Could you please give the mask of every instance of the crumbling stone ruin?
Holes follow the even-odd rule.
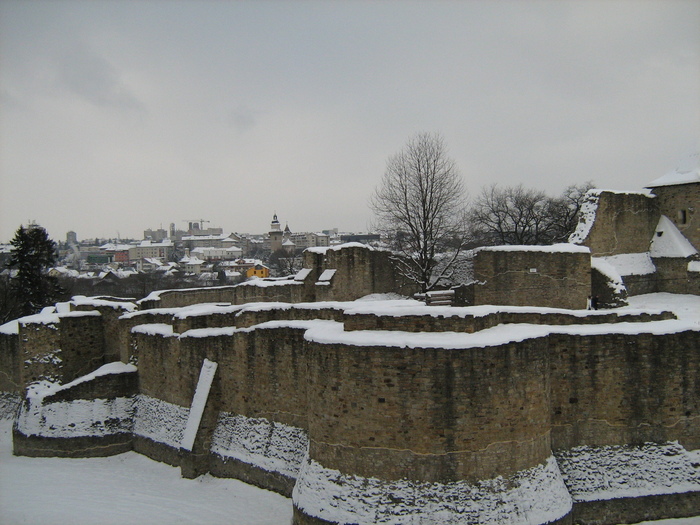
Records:
[[[132,450],[181,468],[182,475],[191,478],[203,473],[234,478],[292,497],[295,524],[444,523],[608,524],[700,515],[700,327],[664,311],[584,310],[596,280],[597,234],[607,196],[598,195],[596,215],[583,245],[541,248],[513,247],[481,250],[474,261],[475,279],[465,294],[469,306],[429,306],[411,299],[366,300],[380,294],[413,292],[393,271],[390,254],[357,245],[307,252],[304,269],[291,279],[250,282],[236,287],[163,291],[138,302],[81,298],[0,327],[0,389],[8,400],[19,399],[13,434],[16,455],[88,457]]]
[[[609,305],[623,304],[626,296],[657,292],[700,294],[700,258],[697,251],[700,246],[700,229],[697,210],[700,203],[700,170],[686,172],[672,172],[649,184],[646,192],[625,192],[593,190],[588,193],[582,212],[579,227],[571,237],[570,242],[589,247],[592,255],[592,275],[594,291]]]

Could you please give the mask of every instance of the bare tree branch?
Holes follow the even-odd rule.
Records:
[[[433,275],[436,254],[449,247],[459,252],[463,244],[465,228],[466,193],[462,179],[453,160],[448,157],[442,138],[438,135],[423,133],[413,137],[401,151],[388,159],[385,173],[381,183],[375,191],[370,204],[377,218],[379,230],[391,240],[392,248],[402,257],[398,267],[404,276],[420,285],[423,292],[430,290],[444,277],[449,274],[449,264],[438,276]]]

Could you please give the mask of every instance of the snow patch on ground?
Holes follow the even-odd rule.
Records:
[[[647,443],[641,446],[615,446],[597,447],[583,446],[555,453],[566,484],[575,501],[593,501],[619,498],[700,491],[700,467],[696,453],[689,453],[675,441],[663,444]]]
[[[550,457],[545,464],[522,471],[507,480],[501,477],[472,484],[464,482],[442,483],[430,483],[401,480],[389,481],[345,475],[336,470],[325,468],[312,459],[305,461],[293,493],[294,504],[308,515],[343,524],[351,523],[360,525],[382,523],[395,525],[409,523],[436,524],[479,523],[483,525],[540,524],[561,518],[571,510],[572,502],[554,458]]]
[[[201,523],[214,524],[269,525],[290,524],[292,519],[292,507],[291,500],[275,493],[254,487],[237,480],[215,478],[207,474],[194,480],[182,478],[179,468],[160,463],[134,452],[129,452],[109,457],[72,459],[58,458],[31,458],[12,455],[12,420],[0,420],[0,522],[15,525],[64,525],[69,523],[75,525],[177,525]]]
[[[216,428],[212,439],[211,452],[225,459],[235,459],[245,463],[253,465],[266,471],[276,472],[296,479],[308,447],[308,437],[305,431],[299,428],[268,420],[264,418],[250,418],[240,415],[222,412],[219,416]]]

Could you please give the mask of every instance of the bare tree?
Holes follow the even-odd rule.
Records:
[[[543,191],[527,189],[522,186],[500,188],[495,184],[483,189],[480,195],[475,201],[469,213],[470,221],[483,245],[497,244],[542,245],[557,242],[565,242],[576,226],[578,213],[586,193],[593,185],[589,182],[579,186],[571,185],[558,197],[549,197]]]
[[[567,242],[569,237],[576,229],[579,219],[579,214],[587,193],[594,185],[590,180],[584,183],[577,185],[571,185],[565,189],[559,198],[555,200],[552,207],[554,215],[554,227],[554,242]]]
[[[448,157],[442,137],[438,135],[422,133],[411,138],[402,150],[388,159],[385,173],[369,204],[378,219],[378,230],[390,240],[392,247],[399,256],[396,260],[400,271],[408,279],[419,284],[422,292],[430,291],[443,279],[449,277],[452,266],[464,242],[466,203],[466,194],[462,179],[453,160]],[[440,272],[435,272],[436,264],[435,255],[446,250],[454,252],[450,262],[441,266]]]

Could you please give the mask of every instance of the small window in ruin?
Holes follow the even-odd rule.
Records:
[[[663,235],[663,231],[657,231],[656,233],[657,237],[661,237]]]
[[[687,210],[685,209],[680,209],[678,213],[678,220],[679,224],[686,224],[687,222]]]

